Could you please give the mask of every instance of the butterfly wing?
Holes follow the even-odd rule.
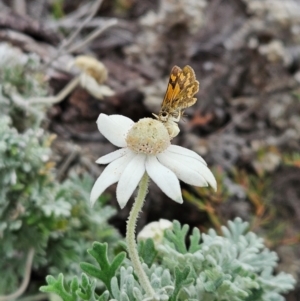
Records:
[[[197,99],[193,97],[199,90],[199,83],[196,79],[194,71],[191,67],[187,65],[182,70],[179,66],[174,66],[171,71],[168,85],[167,90],[162,103],[161,111],[166,111],[170,112],[183,109],[188,107],[194,104]]]
[[[184,109],[193,105],[194,105],[197,100],[197,98],[196,97],[192,97],[199,91],[199,83],[198,81],[194,81],[182,90],[179,94],[176,100],[177,104],[177,107],[181,109]]]
[[[182,75],[182,70],[179,66],[174,66],[171,71],[170,75],[167,89],[161,106],[161,110],[165,110],[168,108],[173,107],[172,102],[176,99],[179,94],[181,90],[181,83],[179,82],[180,76],[181,73]]]

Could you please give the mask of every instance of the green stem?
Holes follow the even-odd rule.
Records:
[[[127,223],[127,231],[126,235],[127,247],[130,259],[131,259],[135,274],[137,275],[139,282],[145,291],[148,296],[154,298],[155,293],[145,272],[140,261],[137,249],[137,244],[135,238],[135,234],[136,222],[140,211],[141,211],[146,195],[148,191],[148,182],[149,178],[146,172],[140,181],[139,186],[138,194],[131,210],[129,216]]]
[[[44,104],[42,103],[49,104],[49,105],[58,103],[64,99],[70,92],[74,90],[76,86],[80,83],[80,76],[76,76],[78,77],[74,77],[60,92],[56,96],[44,97],[32,98],[29,100],[29,104]]]

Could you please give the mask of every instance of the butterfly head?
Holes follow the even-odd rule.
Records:
[[[169,112],[165,111],[160,111],[158,117],[158,119],[162,122],[166,122],[168,121],[170,116]]]

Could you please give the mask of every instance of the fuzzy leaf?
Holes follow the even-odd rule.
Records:
[[[108,301],[110,296],[110,294],[107,290],[105,291],[104,291],[102,295],[99,297],[98,297],[97,301]]]
[[[81,287],[77,290],[77,294],[82,300],[91,301],[95,301],[98,299],[96,299],[94,291],[95,291],[96,283],[95,281],[90,281],[86,274],[82,274],[81,281]]]
[[[182,228],[179,222],[175,220],[173,223],[173,229],[171,230],[166,230],[165,232],[165,236],[169,241],[173,243],[175,248],[178,252],[182,254],[186,254],[187,253],[187,249],[185,241],[186,236],[189,229],[189,227],[188,225],[184,225]]]
[[[190,244],[189,251],[190,253],[194,253],[199,250],[201,249],[200,241],[201,237],[201,236],[200,232],[198,228],[194,228],[191,236],[190,237]]]
[[[111,264],[108,259],[107,252],[108,247],[107,243],[102,243],[94,242],[92,249],[89,249],[88,252],[91,256],[95,258],[100,268],[98,268],[93,265],[89,263],[81,263],[80,266],[82,270],[92,276],[101,280],[105,285],[110,292],[112,292],[111,287],[111,279],[115,276],[116,272],[122,263],[126,256],[125,252],[119,253],[113,260]]]
[[[235,220],[233,221],[228,221],[228,228],[224,226],[221,227],[224,237],[225,237],[237,243],[240,237],[245,234],[249,226],[249,223],[247,222],[243,222],[241,218],[235,218]]]
[[[138,245],[138,251],[139,255],[143,260],[145,264],[149,267],[152,265],[155,259],[158,252],[156,251],[154,243],[152,239],[149,238],[145,241],[140,241]]]
[[[79,300],[77,297],[76,292],[78,288],[79,287],[75,285],[77,284],[78,286],[78,281],[77,277],[74,277],[71,284],[69,289],[64,288],[64,279],[63,274],[59,274],[58,278],[56,279],[52,276],[48,276],[46,277],[46,281],[48,285],[40,287],[40,291],[50,293],[54,293],[61,297],[63,301],[74,301]]]
[[[184,268],[186,269],[180,270],[179,268],[175,268],[175,289],[172,296],[171,295],[170,301],[175,301],[183,288],[190,285],[194,282],[194,279],[190,277],[189,276],[190,272],[190,268],[188,267]]]

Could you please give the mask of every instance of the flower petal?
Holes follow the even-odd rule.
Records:
[[[161,160],[164,160],[165,156],[172,158],[172,160],[176,161],[181,164],[182,168],[182,170],[186,170],[186,168],[189,168],[193,170],[202,176],[210,185],[216,192],[217,186],[216,180],[214,176],[207,166],[197,159],[193,157],[173,152],[169,152],[169,148],[157,156],[159,158],[164,158]]]
[[[98,118],[97,123],[99,131],[101,132],[104,137],[108,139],[111,143],[119,147],[126,147],[127,145],[126,140],[125,140],[128,132],[134,123],[132,120],[124,116],[120,115],[111,115],[109,116],[105,114],[101,113]]]
[[[206,180],[203,176],[188,165],[182,163],[182,162],[175,159],[170,155],[164,152],[158,155],[157,156],[158,160],[165,166],[174,172],[179,179],[188,184],[201,187],[208,186],[208,184]]]
[[[120,178],[122,173],[128,164],[132,159],[135,155],[133,152],[129,152],[129,153],[118,159],[117,159],[107,166],[102,173],[98,178],[95,183],[92,189],[90,197],[90,201],[91,205],[94,205],[95,201],[97,200],[107,187],[117,182]]]
[[[179,181],[174,173],[159,162],[155,156],[147,156],[146,163],[146,170],[148,174],[151,178],[162,191],[169,197],[173,200],[179,203],[183,203],[183,202]]]
[[[200,161],[204,164],[207,165],[204,159],[195,152],[183,147],[176,145],[171,145],[168,147],[168,151],[174,153],[191,157]]]
[[[120,178],[117,188],[117,199],[119,204],[121,208],[124,208],[128,201],[130,197],[138,185],[141,179],[145,172],[145,165],[146,155],[142,154],[135,154],[135,155],[130,162],[126,167]]]
[[[110,163],[115,160],[125,155],[131,151],[127,148],[123,148],[118,150],[117,150],[99,158],[96,162],[96,163],[101,164],[106,164]]]

